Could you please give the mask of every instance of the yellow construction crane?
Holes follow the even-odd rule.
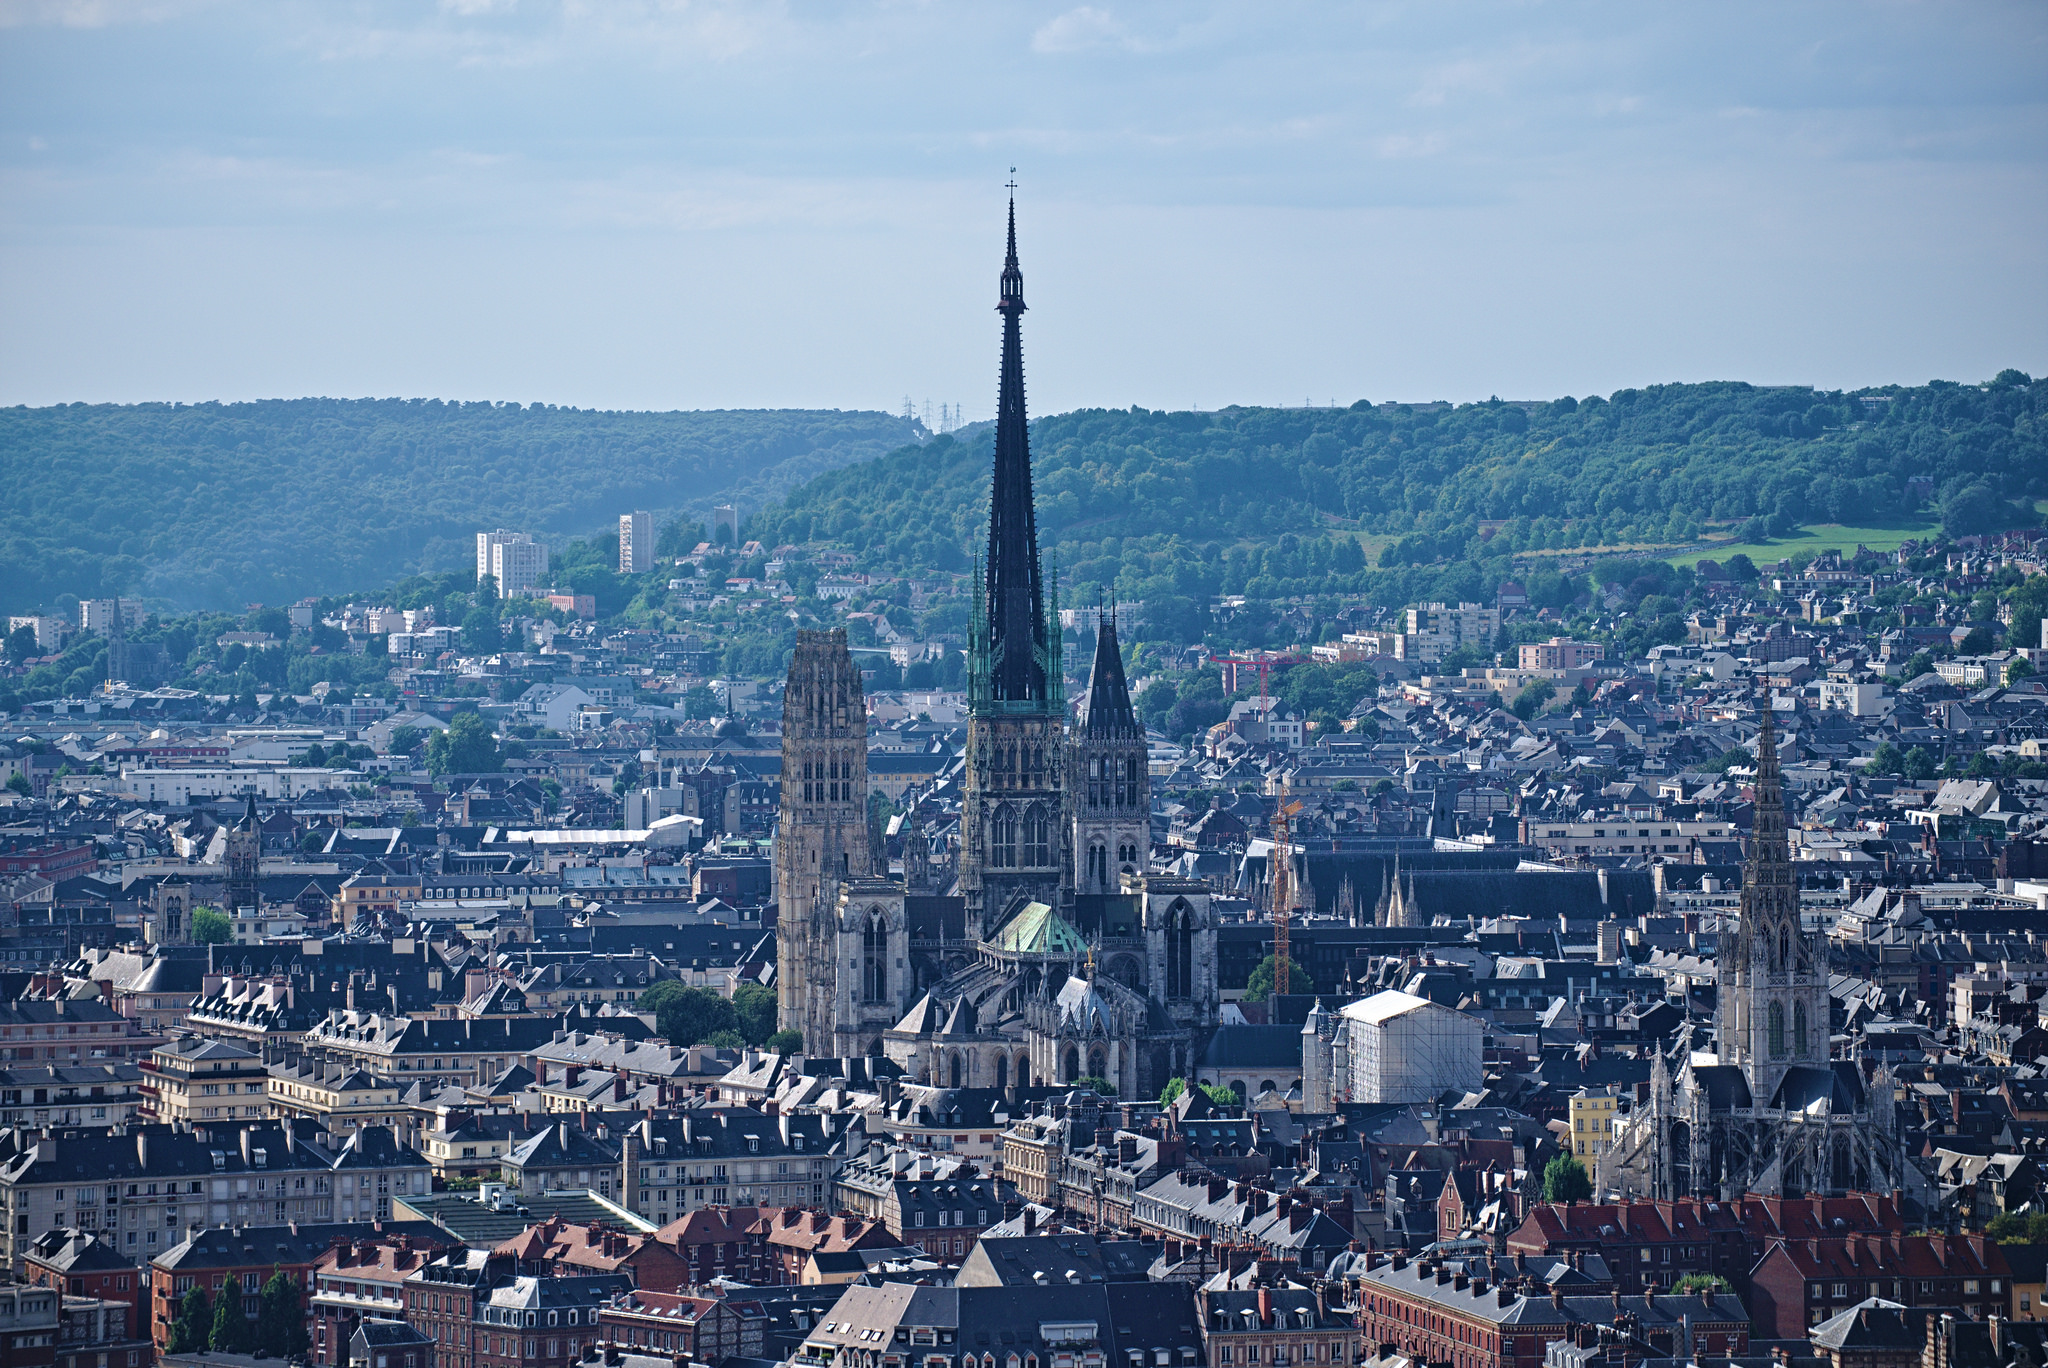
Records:
[[[1271,858],[1272,880],[1272,904],[1275,926],[1275,966],[1274,993],[1283,996],[1289,992],[1290,918],[1293,894],[1291,874],[1291,846],[1289,842],[1289,820],[1303,809],[1300,801],[1289,802],[1284,786],[1280,793],[1272,824],[1274,846]]]

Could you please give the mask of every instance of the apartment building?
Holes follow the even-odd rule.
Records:
[[[646,511],[636,511],[619,516],[619,552],[618,569],[620,574],[641,574],[654,569],[656,536],[653,515]]]
[[[143,1067],[144,1120],[153,1121],[217,1121],[260,1120],[269,1116],[269,1070],[259,1054],[229,1041],[188,1034],[156,1047]]]
[[[1730,821],[1714,819],[1672,819],[1644,810],[1599,815],[1577,821],[1526,819],[1521,823],[1523,842],[1545,848],[1552,856],[1591,855],[1657,855],[1683,859],[1700,843],[1738,840],[1736,827]]]
[[[1518,666],[1525,671],[1571,671],[1583,669],[1605,658],[1605,645],[1555,636],[1542,643],[1524,643],[1518,647]]]
[[[542,588],[548,572],[548,550],[528,533],[499,529],[477,534],[477,577],[479,581],[489,576],[495,579],[500,598],[531,597]]]

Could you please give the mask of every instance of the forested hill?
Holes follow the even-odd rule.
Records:
[[[637,509],[701,517],[716,502],[738,501],[743,512],[812,476],[895,449],[918,434],[909,421],[875,412],[801,411],[612,412],[477,402],[305,399],[234,404],[18,407],[0,412],[0,606],[20,612],[68,592],[83,597],[124,592],[191,607],[226,607],[373,588],[414,571],[472,565],[475,532],[502,525],[565,541],[616,526],[617,515]]]
[[[1548,548],[1684,545],[1715,527],[1759,539],[1811,522],[1941,521],[1954,532],[2036,521],[2029,502],[2048,493],[2048,387],[2009,370],[1987,386],[1940,383],[1845,393],[1727,383],[1668,385],[1555,402],[1169,412],[1084,410],[1041,419],[1031,428],[1041,530],[1072,593],[1104,587],[1151,602],[1248,591],[1263,596],[1346,588],[1398,602],[1416,592],[1489,596],[1511,553]],[[897,451],[858,470],[820,475],[753,519],[750,530],[770,544],[828,537],[849,545],[874,569],[961,568],[983,533],[991,441],[986,429]]]

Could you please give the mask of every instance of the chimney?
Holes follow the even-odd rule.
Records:
[[[1264,1327],[1271,1327],[1273,1323],[1273,1308],[1271,1287],[1267,1285],[1261,1285],[1258,1289],[1258,1308],[1260,1324]]]
[[[1699,1291],[1703,1311],[1713,1311],[1715,1304],[1715,1291],[1711,1285],[1703,1285]]]
[[[1657,1292],[1653,1284],[1645,1287],[1643,1293],[1644,1308],[1646,1312],[1654,1312],[1656,1308],[1655,1296]]]
[[[1552,1286],[1551,1291],[1551,1301],[1554,1310],[1562,1311],[1564,1307],[1564,1293],[1560,1287]]]

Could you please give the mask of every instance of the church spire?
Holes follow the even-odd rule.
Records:
[[[1135,735],[1140,731],[1130,698],[1112,610],[1101,615],[1088,692],[1077,720],[1082,734],[1102,737]]]
[[[978,671],[982,702],[1053,704],[1057,697],[1057,674],[1047,668],[1052,652],[1047,628],[1032,485],[1021,344],[1022,276],[1017,258],[1014,195],[1010,201],[1007,254],[1001,277],[998,311],[1004,318],[987,555],[983,576]]]

